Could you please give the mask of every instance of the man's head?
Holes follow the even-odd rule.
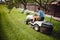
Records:
[[[40,10],[40,7],[38,7],[38,10]]]
[[[44,8],[42,6],[38,6],[38,10],[42,10]]]

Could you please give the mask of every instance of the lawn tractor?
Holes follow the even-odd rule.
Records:
[[[43,33],[50,33],[48,34],[52,33],[53,29],[53,24],[50,22],[43,20],[45,21],[41,21],[37,20],[33,22],[30,18],[29,20],[26,20],[26,24],[29,22],[31,26],[31,28],[32,28],[37,31],[39,31]]]
[[[53,24],[47,21],[36,21],[32,23],[31,21],[31,26],[34,30],[39,31],[43,33],[52,33],[53,28]]]

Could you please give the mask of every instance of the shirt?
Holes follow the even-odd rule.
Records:
[[[38,14],[40,17],[45,17],[45,12],[41,10],[40,11],[39,9]]]

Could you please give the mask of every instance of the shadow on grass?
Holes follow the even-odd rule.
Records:
[[[47,35],[55,38],[57,39],[55,40],[60,40],[60,21],[58,21],[54,19],[53,18],[51,22],[54,24],[54,29],[52,33],[53,34]],[[50,21],[50,18],[47,17],[46,19]]]
[[[46,34],[49,36],[55,38],[55,40],[60,40],[60,30],[54,30],[54,32],[53,30],[51,34]]]
[[[56,40],[60,40],[60,22],[55,20],[53,22],[54,26],[54,30],[52,34],[51,35],[51,36],[56,38]]]
[[[45,34],[51,37],[55,38],[55,40],[60,40],[60,32],[58,31],[54,31],[50,34]]]
[[[4,31],[2,23],[1,13],[0,15],[0,40],[8,40],[7,37],[7,36]]]
[[[53,31],[53,32],[49,34],[43,33],[44,34],[50,37],[53,37],[54,39],[55,40],[60,40],[60,31]]]
[[[55,38],[57,39],[55,40],[60,40],[60,30],[58,31],[52,31],[54,32],[50,35]]]

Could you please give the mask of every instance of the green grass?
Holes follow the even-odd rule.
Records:
[[[21,13],[20,11],[15,8],[12,9],[10,13],[9,14],[9,10],[4,6],[0,5],[0,40],[56,40],[60,39],[60,35],[59,37],[60,33],[60,27],[59,26],[60,22],[56,21],[53,19],[52,21],[54,25],[54,33],[51,35],[42,34],[42,33],[34,31],[31,27],[30,29],[30,26],[25,24],[24,22],[25,20],[26,15]],[[49,18],[45,18],[48,20],[49,20]]]

